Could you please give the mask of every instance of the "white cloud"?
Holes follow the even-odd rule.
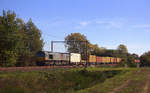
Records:
[[[94,20],[81,21],[77,24],[79,25],[74,28],[80,29],[84,27],[91,26],[91,25],[96,26],[100,26],[100,27],[108,29],[113,28],[118,28],[119,29],[123,27],[124,26],[124,22],[116,19],[115,20],[111,19],[106,19],[108,20],[104,19],[92,19]]]
[[[125,25],[124,22],[112,20],[106,20],[104,21],[97,21],[94,23],[101,25],[103,25],[103,27],[108,28],[121,28]]]
[[[88,25],[90,22],[86,21],[83,21],[79,23],[80,25],[80,26],[84,27]]]
[[[124,24],[123,22],[119,22],[111,21],[109,22],[110,26],[110,27],[117,28],[121,28],[125,25]]]
[[[136,24],[138,25],[133,25],[134,28],[150,28],[150,24]]]

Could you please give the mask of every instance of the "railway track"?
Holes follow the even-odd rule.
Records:
[[[26,71],[39,70],[46,70],[51,69],[64,68],[76,68],[73,66],[31,66],[27,67],[0,67],[0,71]]]
[[[39,70],[47,70],[52,69],[65,68],[78,68],[85,67],[83,65],[77,66],[72,66],[69,65],[65,66],[34,66],[20,67],[0,67],[0,72],[5,71],[26,71]],[[111,66],[115,66],[118,64],[103,64],[98,66],[104,67],[103,66],[107,65],[111,67]],[[92,67],[96,65],[90,65]]]

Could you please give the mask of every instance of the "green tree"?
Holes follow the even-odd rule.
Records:
[[[91,44],[90,47],[91,51],[90,49],[90,54],[95,55],[99,55],[100,51],[101,51],[98,45],[96,43],[95,45]]]
[[[22,32],[23,38],[22,37],[23,41],[22,39],[23,43],[23,51],[21,51],[21,56],[23,61],[24,59],[23,63],[21,60],[22,63],[17,63],[20,65],[35,65],[36,58],[36,54],[37,52],[42,50],[43,44],[43,40],[41,38],[41,32],[34,24],[31,19],[29,21],[22,26],[22,30],[23,34]]]
[[[18,56],[17,54],[17,50],[20,46],[20,42],[19,42],[21,37],[19,33],[19,30],[16,19],[16,14],[13,12],[9,11],[7,12],[3,11],[3,16],[0,16],[0,43],[1,41],[0,46],[0,54],[1,66],[14,66],[16,64],[17,56]]]
[[[26,23],[24,23],[22,19],[16,17],[16,16],[15,12],[9,11],[5,12],[4,10],[2,16],[0,16],[0,51],[0,66],[22,66],[26,65],[27,62],[31,65],[31,63],[35,61],[35,53],[40,50],[42,50],[43,45],[43,41],[41,38],[41,33],[39,29],[35,26],[31,20],[30,20]],[[27,59],[28,61],[26,61]]]
[[[127,47],[125,45],[121,44],[120,44],[117,49],[120,53],[122,53],[127,54],[128,52]]]
[[[117,47],[116,56],[122,59],[121,66],[129,65],[128,64],[128,56],[127,58],[128,51],[126,46],[122,44],[121,44]]]
[[[68,48],[68,52],[77,53],[81,53],[82,55],[82,59],[86,59],[86,53],[89,53],[89,51],[88,50],[91,50],[89,48],[89,42],[86,37],[86,36],[83,35],[79,33],[73,33],[69,34],[69,35],[65,37],[66,45]],[[89,49],[87,50],[87,49],[87,48]]]
[[[134,53],[131,55],[135,58],[133,59],[139,59],[139,55]]]
[[[150,51],[147,52],[142,55],[141,55],[140,59],[141,63],[141,66],[150,66]]]
[[[130,67],[136,67],[135,56],[136,55],[130,54],[128,52],[127,57],[127,65]]]

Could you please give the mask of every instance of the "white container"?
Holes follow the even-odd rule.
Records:
[[[81,60],[81,55],[77,53],[70,53],[70,62],[73,62],[71,63],[76,62],[80,62]]]

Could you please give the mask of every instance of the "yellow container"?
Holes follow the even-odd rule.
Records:
[[[111,62],[111,57],[108,57],[108,62]]]
[[[89,62],[96,62],[96,56],[94,55],[90,55],[89,58]]]
[[[102,63],[106,63],[106,57],[102,57]]]
[[[113,63],[114,62],[114,58],[112,57],[110,57],[110,62]]]
[[[108,63],[109,59],[110,58],[106,57],[106,63]]]
[[[110,61],[110,57],[105,57],[104,60],[105,63],[109,63]]]
[[[117,58],[117,63],[121,62],[121,58]]]

